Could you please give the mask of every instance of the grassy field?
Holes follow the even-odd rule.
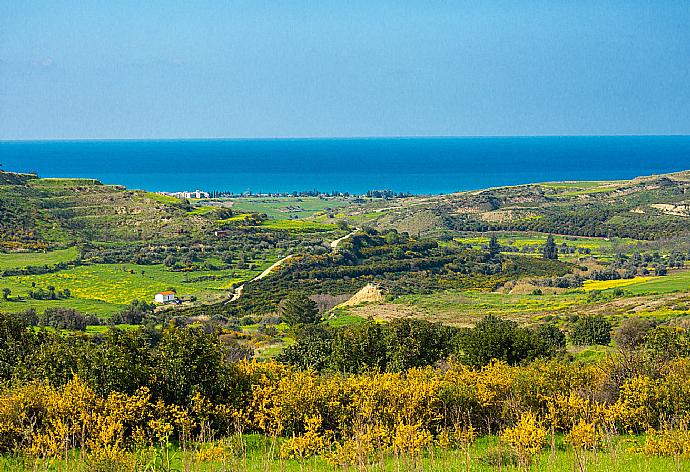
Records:
[[[343,308],[343,314],[365,317],[372,316],[378,319],[390,319],[400,317],[418,317],[460,326],[468,326],[489,314],[526,323],[534,323],[546,316],[561,316],[591,314],[601,314],[615,321],[634,315],[655,317],[659,320],[687,315],[687,302],[690,297],[690,271],[684,269],[662,277],[640,277],[607,281],[586,281],[584,288],[539,295],[527,293],[513,293],[452,290],[430,294],[403,295],[390,302]],[[618,287],[625,291],[620,296],[612,292]],[[593,296],[595,290],[603,292],[598,296]]]
[[[313,221],[295,220],[278,219],[274,220],[267,220],[262,223],[261,227],[277,230],[286,230],[292,232],[324,232],[337,230],[339,228],[335,224],[314,222]]]
[[[467,291],[452,290],[426,295],[408,295],[397,298],[390,306],[394,311],[396,305],[401,305],[426,314],[433,321],[439,321],[456,325],[470,325],[487,315],[493,315],[511,319],[518,319],[523,321],[549,314],[557,314],[565,311],[569,308],[586,303],[586,295],[581,293],[568,293],[548,295],[510,294],[491,292]],[[376,306],[372,305],[364,309],[376,310]],[[353,313],[359,313],[356,308]]]
[[[540,183],[539,185],[543,187],[557,189],[588,189],[600,187],[603,185],[611,183],[613,181],[566,181],[564,182],[554,182]]]
[[[635,244],[634,240],[623,238],[600,238],[554,235],[554,239],[557,245],[565,243],[569,246],[581,248],[590,250],[593,255],[611,254],[618,248]],[[547,235],[537,233],[515,232],[498,232],[496,235],[499,243],[505,246],[513,246],[521,249],[526,246],[543,246],[546,241]],[[487,246],[491,237],[482,235],[454,238],[458,243],[467,244],[477,247]]]
[[[46,265],[51,266],[63,262],[69,262],[77,259],[78,251],[74,246],[70,248],[43,252],[26,252],[4,253],[0,254],[0,270],[15,269],[31,266],[41,266]]]
[[[157,292],[175,287],[180,298],[196,297],[201,301],[209,301],[220,296],[234,284],[250,279],[272,264],[275,260],[256,261],[257,269],[235,269],[211,271],[175,272],[169,270],[163,265],[105,264],[81,266],[58,272],[40,275],[3,277],[0,281],[0,288],[9,288],[12,292],[9,301],[0,300],[0,311],[22,311],[29,308],[33,308],[40,312],[51,306],[70,306],[82,312],[107,315],[118,311],[135,299],[151,301]],[[32,282],[38,288],[56,287],[57,292],[68,288],[71,292],[71,298],[63,300],[37,300],[29,299],[27,294],[32,288]],[[18,296],[25,299],[18,300]]]
[[[683,292],[690,291],[690,271],[683,270],[661,277],[647,277],[646,280],[641,280],[637,283],[628,286],[624,289],[633,294],[660,294],[676,292]]]
[[[146,192],[145,195],[149,198],[160,203],[176,205],[174,204],[180,204],[181,200],[176,197],[160,194],[153,192]]]
[[[600,281],[589,280],[585,282],[583,287],[585,291],[599,290],[603,291],[618,288],[624,288],[626,292],[634,295],[659,294],[690,291],[690,271],[684,270],[673,272],[665,276],[639,276],[632,279],[624,279]]]
[[[496,471],[516,472],[524,469],[518,467],[497,438],[492,436],[480,438],[465,451],[457,449],[443,449],[439,447],[428,447],[417,453],[400,453],[375,451],[368,461],[354,466],[338,466],[319,456],[302,459],[281,459],[278,454],[283,440],[255,434],[247,434],[212,443],[192,444],[183,449],[174,444],[167,448],[154,448],[135,451],[129,460],[139,470],[157,471],[171,470],[200,471],[293,472],[341,470],[401,472],[422,471],[444,472],[453,471],[491,472]],[[577,458],[571,447],[565,444],[561,435],[556,435],[553,451],[548,445],[533,458],[530,470],[536,472],[570,472],[575,471],[602,472],[661,472],[690,470],[690,461],[686,458],[664,457],[652,457],[636,451],[645,442],[642,436],[614,436],[605,447],[596,451],[578,451]],[[85,471],[94,470],[94,464],[89,457],[80,456],[78,451],[73,450],[59,458],[46,460],[24,457],[0,456],[0,468],[9,471]]]
[[[225,200],[232,202],[232,208],[238,211],[244,211],[252,213],[266,213],[269,218],[283,219],[287,216],[301,218],[306,218],[322,212],[331,210],[350,205],[351,198],[344,197],[332,197],[328,198],[310,197],[255,197],[244,197]]]

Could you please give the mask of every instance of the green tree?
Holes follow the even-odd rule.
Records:
[[[578,319],[574,325],[571,334],[571,339],[574,345],[609,345],[611,338],[611,331],[612,327],[611,323],[606,320],[601,316],[586,316]]]
[[[3,299],[7,301],[11,293],[11,289],[7,288],[3,288],[2,293]]]
[[[622,349],[632,349],[644,345],[646,336],[649,330],[653,328],[655,324],[650,320],[636,316],[624,320],[614,334],[614,339],[616,346]]]
[[[34,330],[28,329],[27,322],[18,315],[12,314],[4,314],[0,313],[0,380],[9,380],[16,371],[18,364],[22,363],[29,355],[35,351],[39,343],[38,335]]]
[[[286,299],[282,300],[279,306],[279,314],[282,320],[291,327],[310,324],[318,324],[321,320],[316,303],[303,293],[294,293],[289,295]]]
[[[554,354],[554,347],[539,337],[537,333],[531,329],[518,326],[516,322],[489,315],[477,323],[474,328],[462,329],[457,338],[456,355],[460,361],[472,366],[482,366],[487,364],[493,359],[502,360],[510,364],[514,365],[526,360],[530,360],[540,357],[548,357]]]
[[[331,355],[333,348],[333,334],[331,329],[327,326],[316,324],[304,325],[298,333],[296,343],[287,347],[277,356],[277,361],[294,365],[301,369],[313,369],[319,371],[326,369],[331,364]]]
[[[492,257],[496,256],[500,253],[501,247],[496,236],[497,235],[492,235],[488,245],[489,253]]]
[[[344,372],[360,372],[367,369],[373,369],[383,372],[386,368],[387,357],[386,353],[387,349],[384,337],[384,327],[370,318],[365,322],[335,331],[331,347],[330,366],[333,370]]]
[[[564,333],[556,326],[552,324],[545,324],[540,326],[537,330],[537,336],[544,341],[552,346],[557,350],[561,350],[565,349],[566,345],[566,337]]]
[[[153,353],[155,368],[152,389],[158,396],[168,402],[186,406],[195,392],[199,392],[211,401],[227,401],[233,388],[238,387],[234,378],[232,366],[225,362],[226,353],[217,332],[206,333],[202,328],[182,328],[172,325],[165,329]]]
[[[545,245],[543,249],[543,258],[549,260],[554,260],[558,259],[558,250],[554,240],[553,235],[549,234],[546,241]]]

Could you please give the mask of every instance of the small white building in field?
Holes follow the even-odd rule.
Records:
[[[175,292],[169,291],[165,291],[163,292],[157,293],[154,298],[156,303],[164,303],[171,302],[175,300]]]

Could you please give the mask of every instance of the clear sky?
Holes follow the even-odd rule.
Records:
[[[120,0],[60,1],[4,0],[0,2],[0,139],[95,138],[376,136],[598,134],[690,134],[690,1],[580,0],[366,1],[228,1]]]

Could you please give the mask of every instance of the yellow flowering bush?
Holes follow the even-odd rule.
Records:
[[[331,443],[320,430],[321,429],[322,421],[320,417],[305,418],[306,428],[306,432],[301,436],[294,436],[286,440],[280,447],[280,457],[286,459],[301,459],[306,458],[323,453],[329,445]]]
[[[519,421],[514,427],[506,429],[501,436],[501,440],[510,446],[515,453],[521,466],[527,468],[531,463],[532,457],[542,450],[547,435],[547,431],[539,425],[533,413],[523,413]]]

